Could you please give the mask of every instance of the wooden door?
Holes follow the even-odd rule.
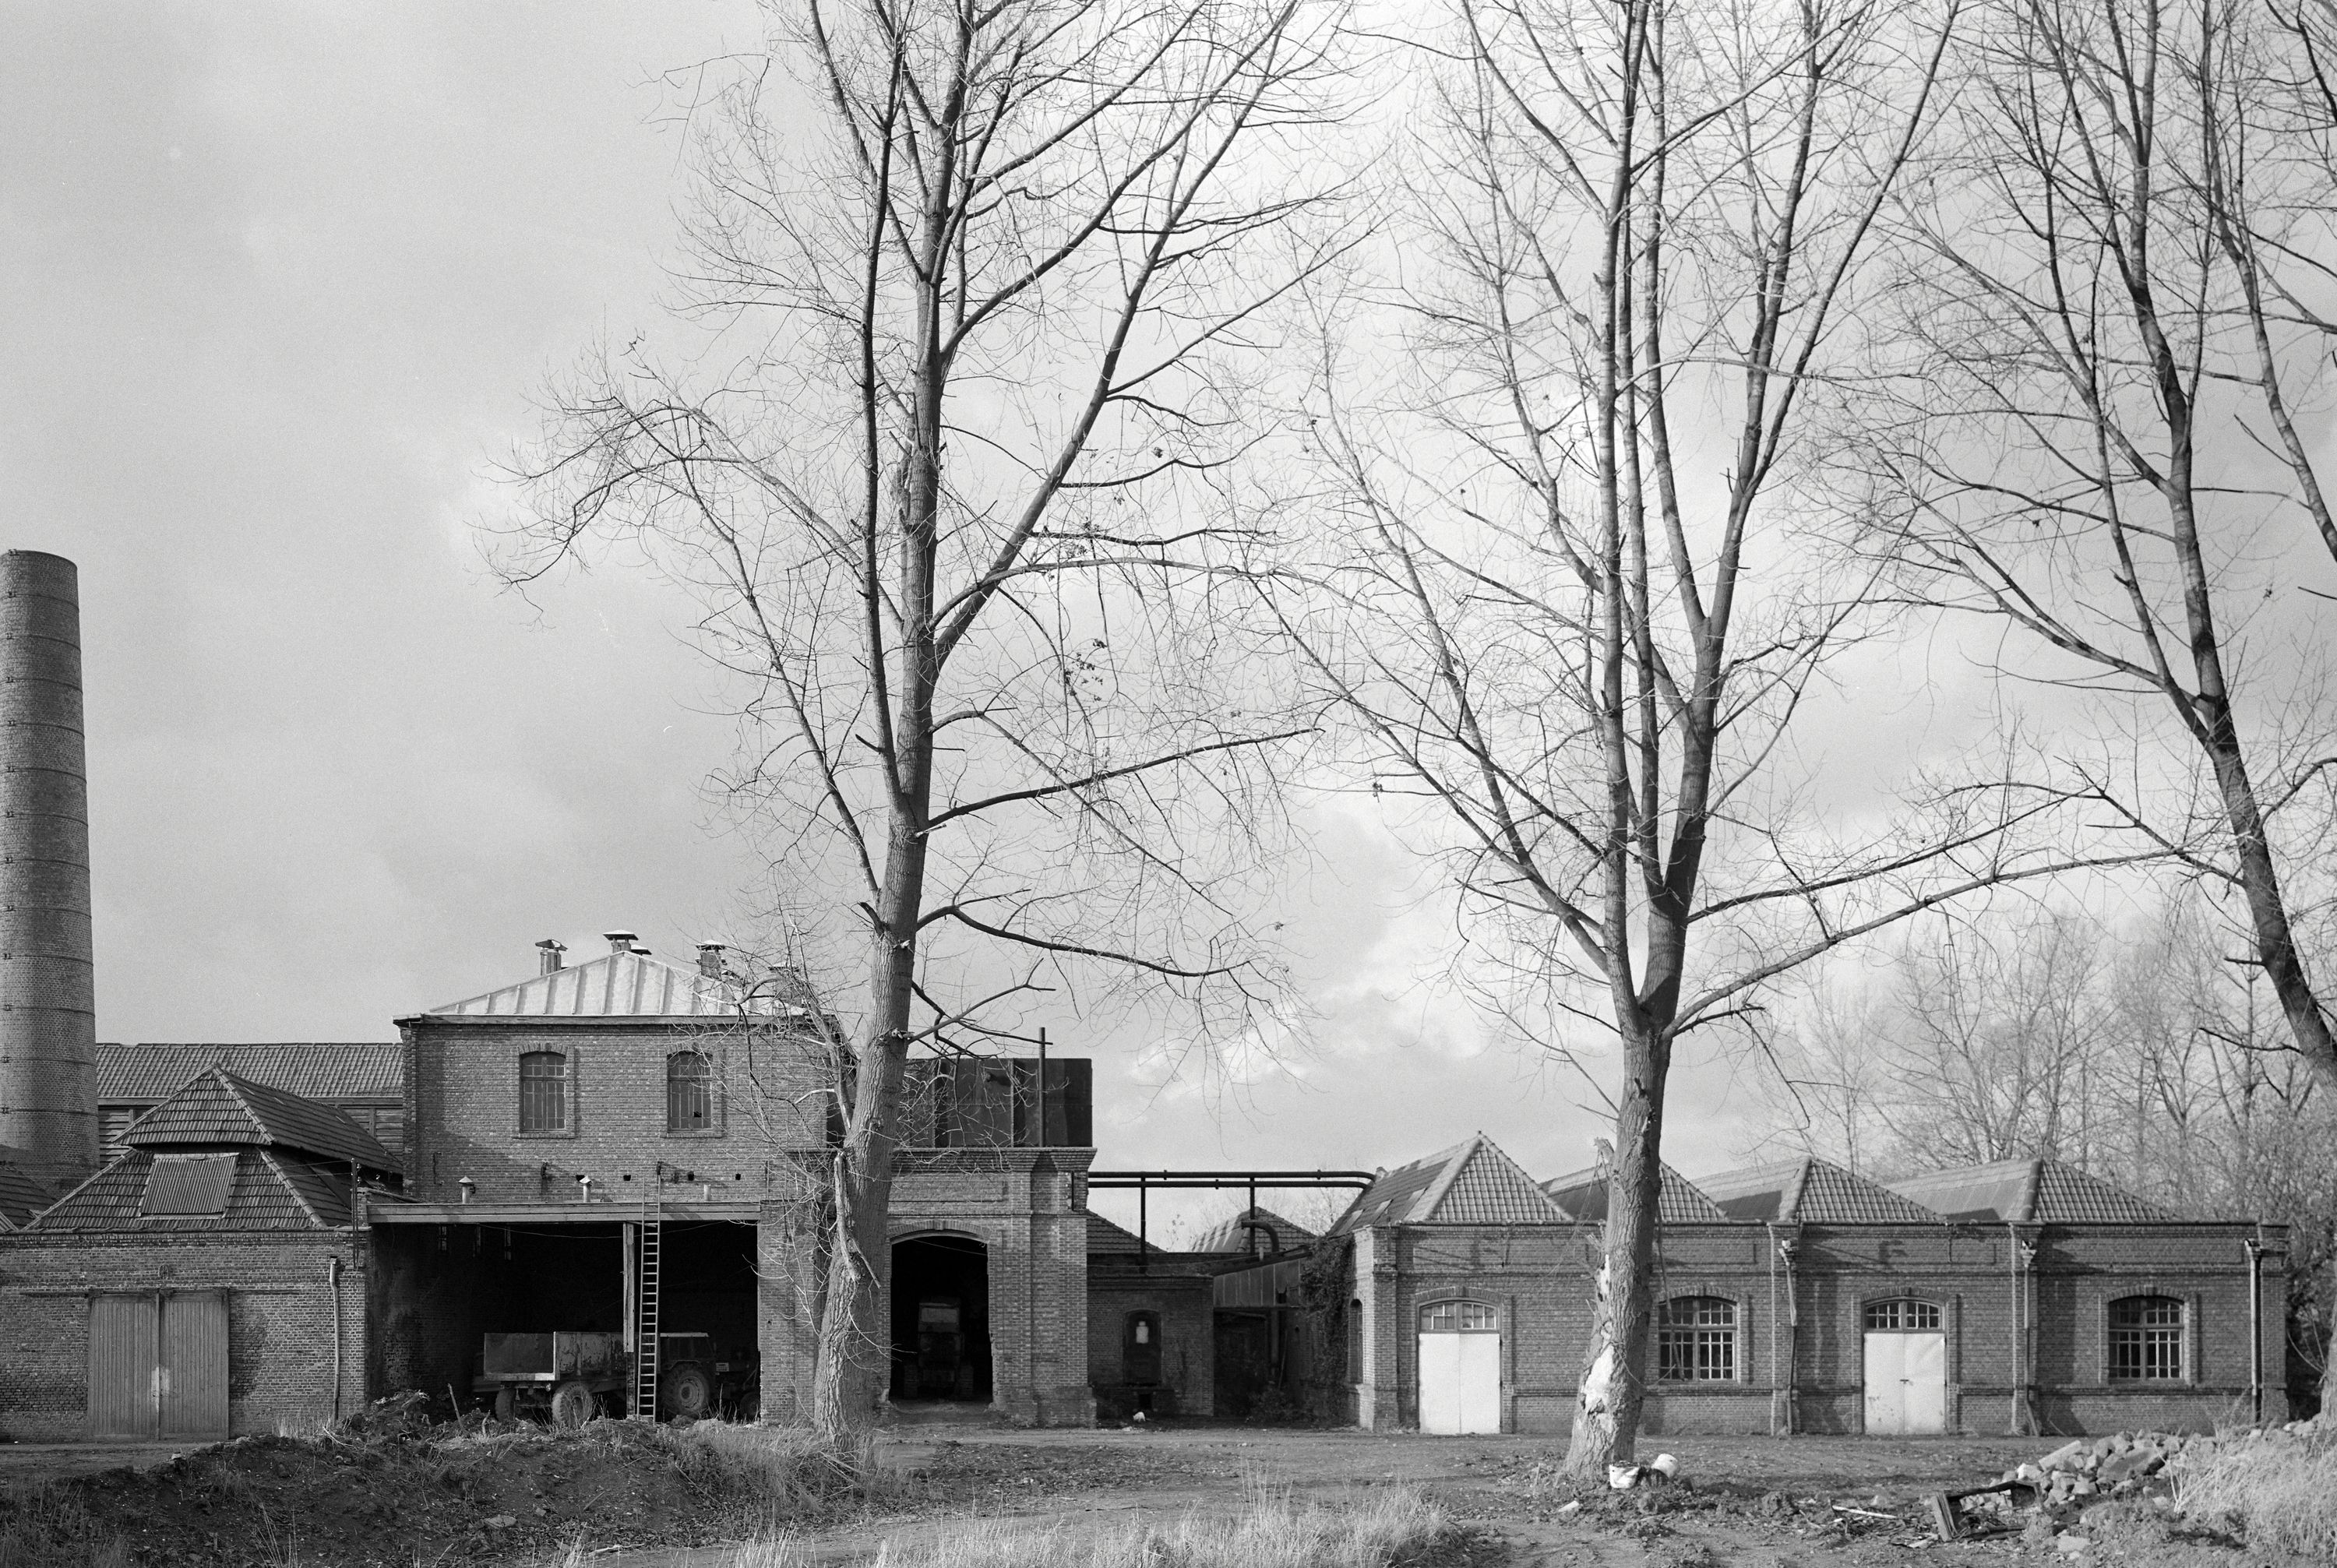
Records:
[[[152,1295],[102,1295],[92,1298],[89,1304],[88,1427],[91,1438],[150,1438],[154,1436],[159,1387],[158,1301]]]
[[[1902,1387],[1904,1391],[1904,1431],[1907,1435],[1941,1435],[1947,1430],[1945,1335],[1941,1333],[1902,1334]]]
[[[1418,1337],[1420,1429],[1424,1433],[1452,1435],[1462,1432],[1462,1346],[1465,1336],[1449,1332],[1422,1332]]]
[[[228,1312],[224,1296],[211,1292],[167,1295],[161,1301],[161,1326],[162,1372],[159,1387],[158,1434],[162,1436],[223,1437],[229,1434],[228,1360]]]
[[[1866,1332],[1863,1349],[1864,1429],[1868,1435],[1902,1435],[1906,1430],[1905,1347],[1910,1337],[1897,1332]]]

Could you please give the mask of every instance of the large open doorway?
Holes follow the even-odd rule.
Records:
[[[992,1394],[986,1247],[973,1238],[935,1234],[900,1240],[892,1248],[892,1396],[895,1400],[944,1400],[988,1403]]]

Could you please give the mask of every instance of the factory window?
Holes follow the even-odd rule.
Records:
[[[1657,1325],[1657,1378],[1664,1381],[1734,1381],[1736,1376],[1736,1306],[1731,1299],[1707,1297],[1680,1297],[1664,1302],[1658,1307]]]
[[[520,1132],[549,1132],[568,1131],[568,1061],[562,1053],[543,1051],[523,1054],[519,1060],[520,1085]]]
[[[1123,1344],[1123,1382],[1137,1386],[1157,1386],[1162,1382],[1161,1329],[1159,1313],[1147,1310],[1129,1313],[1124,1323]]]
[[[1869,1332],[1935,1332],[1942,1328],[1941,1308],[1936,1304],[1912,1299],[1902,1298],[1871,1303],[1864,1308],[1864,1329]]]
[[[1363,1336],[1364,1332],[1364,1308],[1360,1299],[1353,1299],[1349,1305],[1346,1341],[1347,1379],[1351,1382],[1362,1382],[1364,1377]]]
[[[1420,1331],[1423,1333],[1474,1332],[1499,1332],[1498,1314],[1492,1306],[1472,1301],[1456,1300],[1435,1303],[1423,1307],[1420,1312]]]
[[[2179,1381],[2183,1378],[2185,1307],[2179,1299],[2156,1295],[2119,1298],[2108,1304],[2108,1377],[2113,1380]]]
[[[706,1132],[713,1127],[713,1095],[711,1063],[702,1052],[686,1050],[670,1054],[666,1061],[668,1129],[670,1132]]]

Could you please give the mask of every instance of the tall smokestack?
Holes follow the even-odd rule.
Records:
[[[60,1189],[85,1177],[98,1163],[98,1130],[94,1094],[94,1013],[84,736],[77,573],[73,562],[40,552],[10,551],[0,554],[0,1141],[22,1152],[29,1173]]]

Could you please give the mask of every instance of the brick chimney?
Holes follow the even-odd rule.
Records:
[[[539,951],[539,975],[550,975],[559,972],[563,966],[562,954],[566,951],[565,945],[555,939],[546,938],[535,944]]]
[[[725,978],[723,958],[725,945],[719,943],[703,942],[697,945],[698,968],[701,975],[710,979],[719,980]]]
[[[635,951],[637,934],[630,931],[611,930],[601,933],[610,945],[610,951],[613,954],[624,954]]]

